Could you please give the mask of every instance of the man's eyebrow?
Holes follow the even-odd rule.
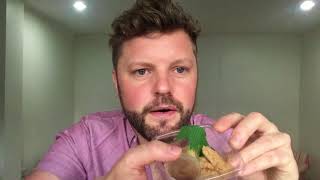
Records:
[[[151,63],[145,62],[133,62],[129,64],[128,67],[131,68],[135,66],[149,67],[153,67],[155,66]]]
[[[143,67],[154,68],[156,65],[152,63],[148,62],[132,62],[128,65],[129,69],[133,68],[137,66]],[[187,58],[183,58],[181,59],[177,59],[170,63],[170,67],[171,66],[182,64],[189,63],[187,64],[193,65],[192,60],[192,59]]]
[[[178,59],[171,63],[173,65],[179,64],[183,64],[187,62],[188,63],[192,65],[193,64],[191,59],[186,58],[184,59]]]

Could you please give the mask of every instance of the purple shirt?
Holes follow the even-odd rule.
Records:
[[[137,146],[137,137],[130,124],[121,111],[114,111],[110,112],[99,112],[82,117],[80,121],[57,135],[55,141],[38,165],[36,169],[49,172],[55,175],[62,180],[93,180],[97,177],[106,175],[123,154],[131,148]],[[192,124],[198,125],[203,124],[212,124],[213,120],[207,117],[208,116],[197,114],[199,115],[193,115],[190,120]],[[146,168],[148,179],[152,179],[150,168]],[[219,146],[219,139],[217,139],[216,146]]]

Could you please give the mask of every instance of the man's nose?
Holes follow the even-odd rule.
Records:
[[[161,94],[170,93],[171,91],[171,85],[170,80],[168,75],[158,75],[156,79],[155,80],[155,85],[154,89],[156,94]]]

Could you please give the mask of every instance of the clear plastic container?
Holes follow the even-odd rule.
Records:
[[[210,158],[206,158],[208,156],[200,157],[195,157],[190,155],[186,152],[186,148],[189,142],[182,140],[177,140],[176,137],[180,131],[175,131],[156,137],[155,139],[163,142],[171,144],[175,144],[183,148],[183,151],[180,157],[175,161],[163,163],[166,175],[166,177],[171,177],[168,179],[177,180],[220,180],[237,179],[239,171],[244,167],[244,164],[240,154],[229,145],[229,137],[225,134],[216,132],[211,125],[203,125],[199,127],[203,127],[206,133],[206,138],[209,145],[209,152],[212,148],[216,152],[215,155],[219,154],[218,155],[223,159],[218,158],[214,159]],[[210,166],[209,164],[207,168],[207,162],[210,162]],[[222,159],[224,162],[221,162]],[[206,160],[205,162],[203,158]]]

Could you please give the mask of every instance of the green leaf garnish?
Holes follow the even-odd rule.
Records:
[[[189,155],[190,154],[195,154],[197,157],[202,156],[202,147],[204,146],[208,146],[208,143],[206,139],[206,134],[204,128],[194,125],[189,125],[187,126],[183,126],[180,130],[176,138],[178,139],[176,140],[187,140],[188,142],[188,151],[190,151]]]

